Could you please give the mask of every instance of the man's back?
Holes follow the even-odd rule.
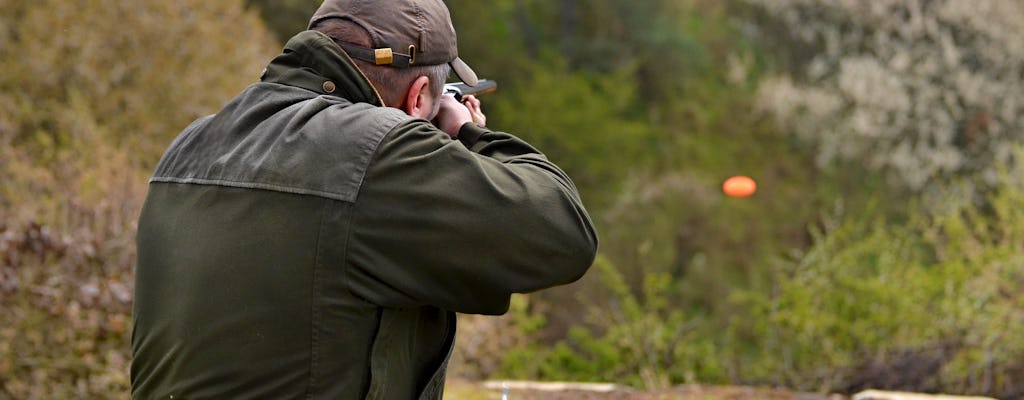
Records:
[[[381,315],[379,308],[349,294],[342,283],[342,244],[348,233],[349,210],[374,146],[391,127],[379,122],[371,124],[359,118],[390,119],[392,124],[404,118],[399,112],[330,98],[289,86],[261,83],[251,87],[217,115],[197,121],[173,144],[156,172],[140,220],[135,323],[133,376],[146,377],[132,383],[137,397],[218,398],[289,398],[306,393],[323,394],[322,389],[336,387],[331,398],[357,398],[368,390],[370,353]],[[348,136],[318,128],[325,118],[362,127]],[[433,348],[421,349],[437,358],[445,338],[442,334]]]
[[[439,398],[454,337],[455,312],[501,314],[507,309],[509,296],[575,280],[588,268],[596,249],[596,236],[569,178],[533,148],[510,135],[467,126],[467,137],[454,140],[428,123],[381,105],[373,90],[336,45],[320,33],[306,31],[292,39],[264,77],[214,116],[197,121],[176,139],[157,167],[139,223],[132,375],[133,398]]]

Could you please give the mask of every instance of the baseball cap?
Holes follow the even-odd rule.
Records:
[[[400,68],[422,65],[437,65],[448,63],[457,76],[468,85],[475,86],[478,81],[476,73],[458,56],[455,30],[452,24],[449,12],[442,0],[325,0],[310,20],[309,29],[325,19],[338,18],[348,20],[362,27],[369,33],[372,49],[349,43],[341,45],[351,57],[372,63]]]

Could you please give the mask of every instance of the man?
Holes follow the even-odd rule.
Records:
[[[216,114],[193,122],[170,146],[155,171],[138,226],[138,251],[131,376],[134,399],[440,399],[455,332],[456,312],[500,315],[507,311],[510,295],[575,281],[588,269],[596,252],[597,237],[570,178],[535,149],[516,137],[484,128],[485,118],[475,98],[461,104],[441,91],[450,67],[466,83],[476,83],[476,75],[457,55],[455,33],[442,0],[326,0],[312,18],[310,28],[291,39],[260,79]]]

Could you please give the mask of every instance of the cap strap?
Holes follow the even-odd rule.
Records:
[[[353,58],[379,65],[387,65],[399,68],[408,68],[413,64],[414,56],[395,52],[390,48],[371,49],[349,43],[339,43],[340,46]]]

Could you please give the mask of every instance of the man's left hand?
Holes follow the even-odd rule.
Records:
[[[464,96],[462,104],[451,95],[446,94],[441,96],[439,111],[433,122],[437,127],[452,137],[456,137],[464,124],[472,122],[482,126],[486,123],[486,117],[482,112],[479,100],[472,96]]]

